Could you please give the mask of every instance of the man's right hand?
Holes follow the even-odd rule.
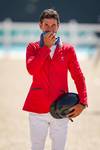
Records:
[[[44,45],[45,45],[50,48],[55,42],[56,40],[55,34],[51,32],[49,32],[45,34],[44,37]]]

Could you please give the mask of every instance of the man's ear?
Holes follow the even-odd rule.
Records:
[[[42,23],[40,21],[39,24],[40,29],[42,29]]]
[[[58,25],[58,30],[59,28],[59,23]]]

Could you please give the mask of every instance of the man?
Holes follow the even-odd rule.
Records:
[[[64,92],[68,92],[68,80],[67,82],[68,70],[69,70],[74,81],[80,98],[80,103],[78,104],[74,107],[74,111],[69,114],[68,117],[72,118],[78,116],[83,110],[87,104],[87,94],[86,89],[85,80],[80,68],[74,49],[71,45],[67,44],[63,44],[60,39],[56,45],[55,46],[56,38],[56,34],[58,30],[60,23],[59,16],[57,12],[55,10],[51,9],[47,9],[42,12],[40,16],[40,20],[39,24],[40,28],[43,32],[47,32],[43,36],[43,42],[41,46],[41,40],[38,42],[33,43],[29,43],[26,54],[26,66],[28,71],[33,77],[33,81],[26,99],[25,103],[22,109],[29,112],[30,131],[32,144],[32,150],[43,150],[48,129],[49,126],[50,128],[50,135],[52,142],[52,150],[64,150],[66,140],[67,136],[68,118],[60,119],[56,119],[51,116],[49,112],[50,112],[50,107],[52,103],[58,96]]]

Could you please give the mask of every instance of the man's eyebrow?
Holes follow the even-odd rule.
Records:
[[[52,26],[57,25],[55,23],[50,26]],[[47,23],[45,23],[45,25],[50,25]]]
[[[50,24],[46,23],[44,24],[48,25]]]
[[[56,23],[52,24],[52,26],[57,24],[54,24]]]

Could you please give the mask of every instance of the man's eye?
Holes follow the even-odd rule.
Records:
[[[48,24],[45,24],[45,26],[48,26]]]
[[[52,25],[53,29],[56,25]]]

